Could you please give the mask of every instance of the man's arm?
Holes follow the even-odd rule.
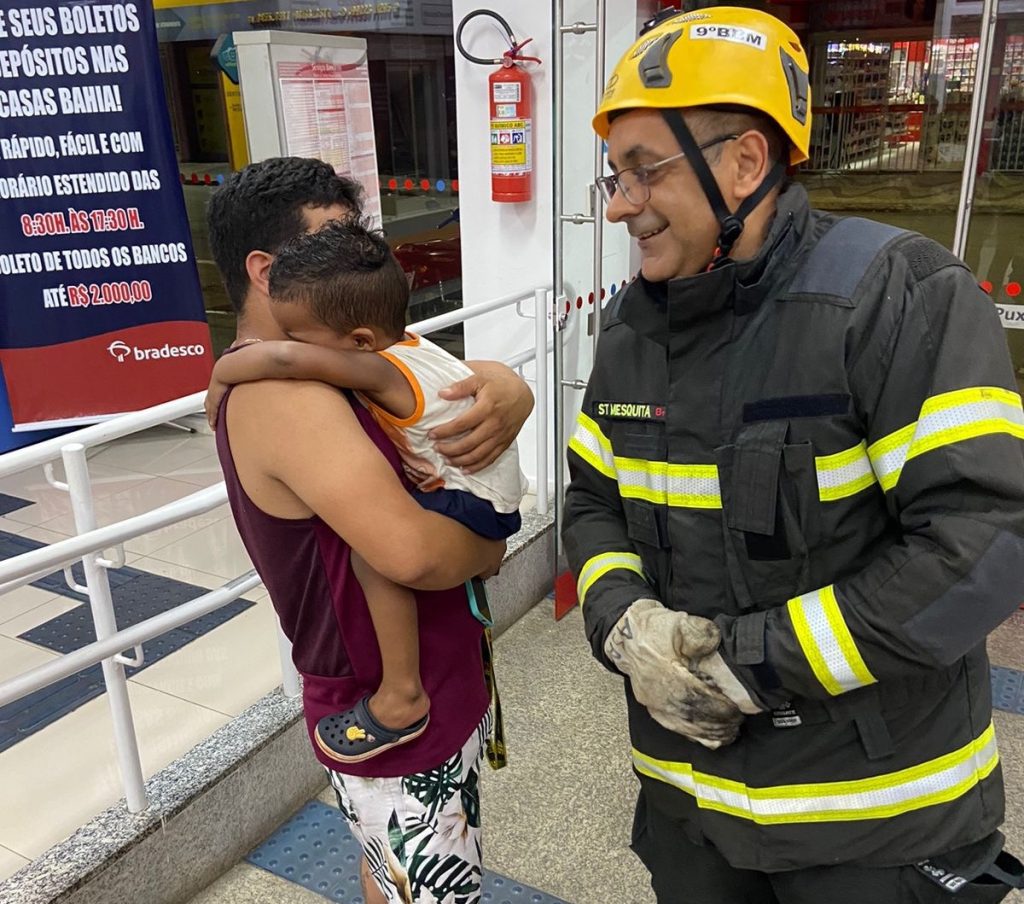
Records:
[[[448,401],[475,396],[475,405],[460,416],[432,431],[431,439],[435,441],[437,450],[453,465],[474,473],[494,462],[514,441],[533,408],[533,395],[526,383],[504,364],[492,361],[466,361],[466,365],[474,371],[474,376],[461,381],[442,391],[440,395]]]
[[[641,559],[629,537],[617,481],[616,468],[610,442],[587,412],[591,410],[591,399],[600,397],[600,360],[593,373],[567,454],[571,479],[566,495],[562,534],[568,563],[577,580],[577,593],[583,612],[586,630],[595,657],[611,670],[617,670],[606,654],[604,642],[626,611],[638,599],[657,599],[657,592],[645,579]]]
[[[419,589],[431,590],[451,588],[477,575],[494,572],[500,564],[505,543],[485,540],[450,518],[424,510],[411,497],[359,423],[345,397],[325,384],[294,381],[266,381],[237,386],[229,401],[227,414],[232,446],[241,479],[252,499],[261,504],[249,486],[275,485],[318,516],[378,572],[397,583]]]
[[[866,342],[849,344],[866,350],[849,365],[854,397],[867,428],[868,453],[878,485],[868,491],[881,493],[901,537],[880,547],[868,565],[768,612],[762,629],[752,621],[765,615],[719,616],[724,659],[745,685],[770,706],[798,696],[826,699],[874,683],[949,666],[979,645],[1024,599],[1024,417],[1001,325],[990,299],[979,290],[970,271],[952,262],[919,282],[887,287],[887,300]],[[766,670],[736,665],[743,638],[749,655],[751,631],[763,632]]]

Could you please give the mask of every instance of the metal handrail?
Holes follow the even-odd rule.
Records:
[[[6,705],[58,681],[62,680],[115,655],[123,650],[145,643],[161,635],[205,616],[230,603],[261,584],[261,580],[253,569],[246,573],[203,595],[76,650],[0,683],[0,706]]]
[[[24,448],[0,454],[0,479],[35,466],[40,466],[60,457],[63,448],[70,443],[80,443],[87,448],[132,434],[202,410],[206,390],[135,412],[128,413]]]
[[[408,330],[421,335],[425,335],[478,317],[518,303],[534,296],[532,291],[527,293],[521,292],[511,294],[478,305],[453,311],[420,321],[409,325]],[[551,287],[544,287],[545,290]]]
[[[966,256],[967,244],[975,197],[975,188],[985,122],[984,114],[991,72],[995,32],[999,16],[998,0],[984,0],[981,16],[981,26],[975,87],[970,117],[970,125],[965,152],[965,158],[953,242],[950,248],[954,254],[962,259]]]
[[[0,595],[31,581],[78,561],[88,554],[108,549],[147,533],[164,528],[191,517],[208,512],[228,501],[224,481],[137,516],[41,547],[0,562]]]

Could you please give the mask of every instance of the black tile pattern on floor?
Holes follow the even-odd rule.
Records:
[[[4,516],[33,504],[31,501],[6,494],[0,493],[0,517]]]
[[[0,752],[105,692],[101,667],[97,665],[0,708]],[[206,593],[207,589],[127,567],[108,572],[118,628],[129,627]],[[58,572],[33,582],[32,586],[81,601],[75,608],[20,635],[20,639],[60,653],[70,653],[96,640],[89,604],[86,596],[68,589],[62,573]],[[250,600],[237,600],[222,608],[145,644],[143,667],[125,670],[130,677],[178,650],[254,605]],[[0,531],[0,560],[44,546],[40,542]],[[85,583],[81,566],[73,568],[77,582]]]
[[[993,703],[994,708],[1018,715],[1024,715],[1024,673],[1013,669],[998,667],[991,667]]]

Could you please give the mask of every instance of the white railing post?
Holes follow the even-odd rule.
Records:
[[[129,813],[139,813],[146,809],[148,804],[124,669],[114,656],[102,661],[102,669],[113,722],[115,745]],[[82,534],[97,528],[85,448],[80,442],[64,446],[62,452],[77,533]],[[108,577],[105,569],[98,563],[99,553],[93,552],[85,555],[82,560],[97,640],[102,640],[116,633],[117,629]]]
[[[535,422],[536,436],[536,512],[543,515],[548,513],[548,407],[547,338],[549,329],[548,322],[548,289],[539,288],[534,291],[535,303],[535,344],[536,377],[535,388],[536,412]]]
[[[278,622],[276,630],[280,657],[282,678],[282,689],[285,696],[291,698],[298,698],[301,694],[301,687],[297,670],[292,659],[292,646]]]

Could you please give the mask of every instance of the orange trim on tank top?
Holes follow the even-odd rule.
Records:
[[[420,383],[406,364],[394,355],[383,350],[376,353],[383,357],[396,367],[403,375],[414,392],[415,402],[414,412],[408,418],[399,418],[387,411],[377,404],[371,402],[372,409],[378,413],[386,421],[398,427],[405,428],[412,426],[423,416],[425,405],[424,395]],[[407,344],[404,342],[396,344]],[[414,341],[418,343],[418,338]]]

